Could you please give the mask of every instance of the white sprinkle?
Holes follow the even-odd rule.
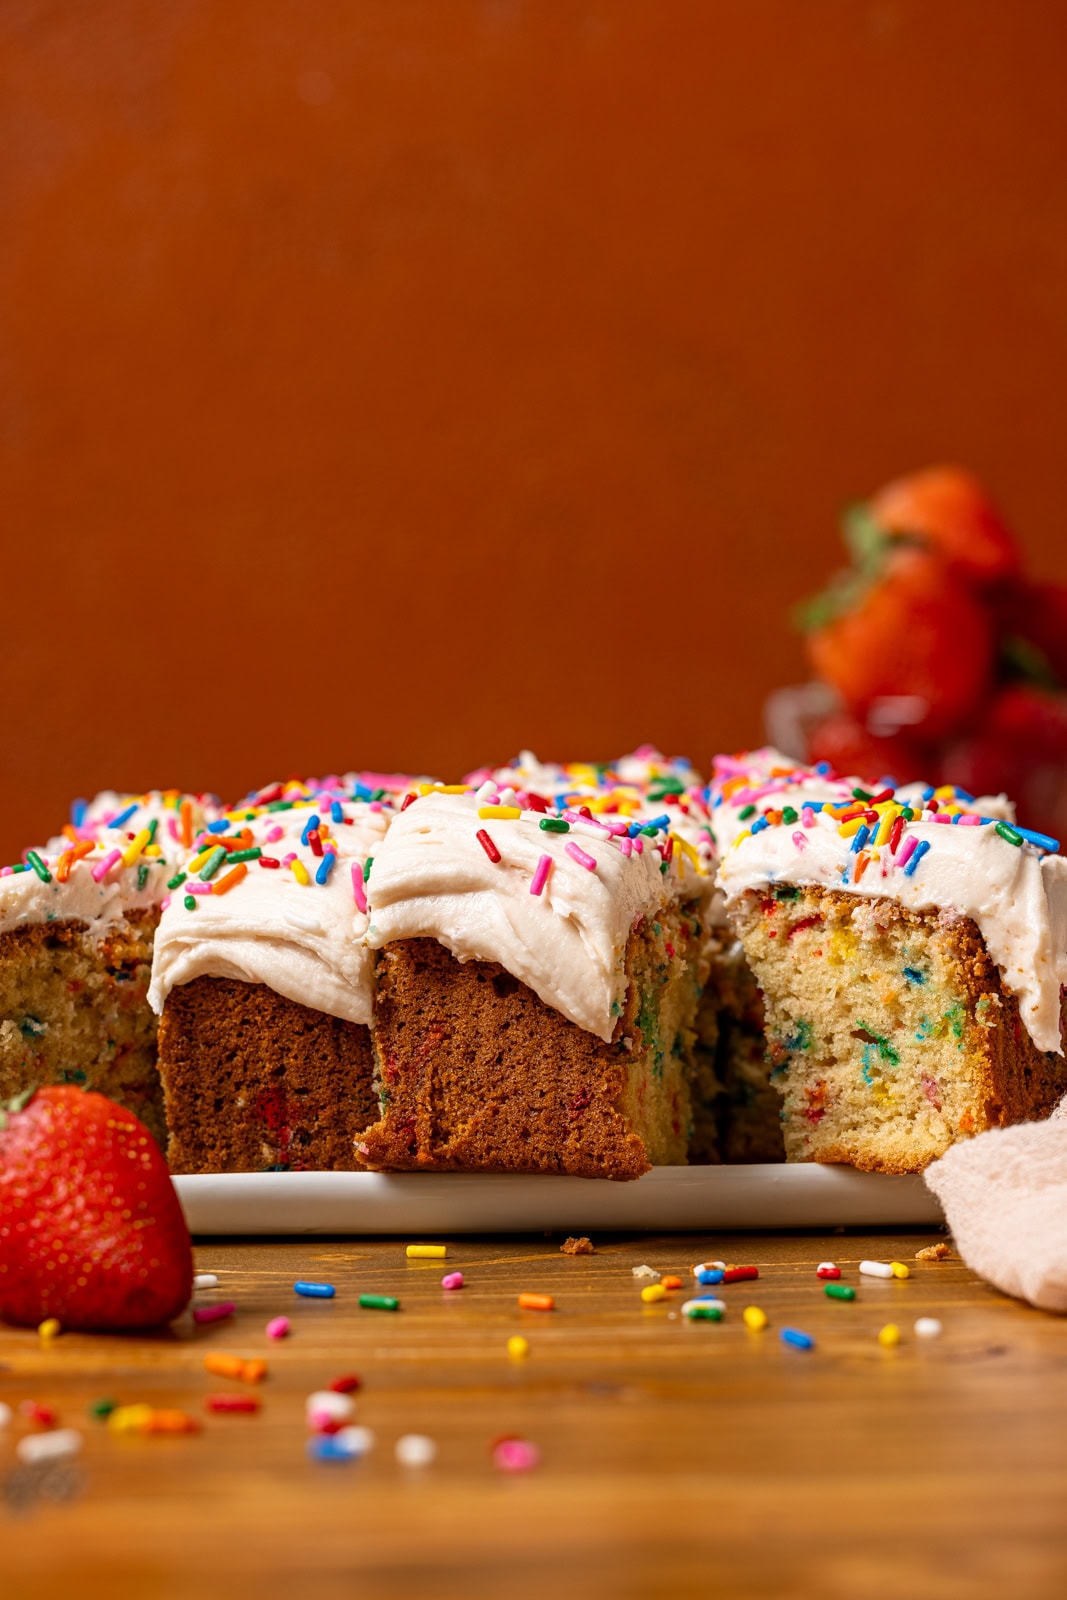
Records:
[[[369,1452],[373,1448],[375,1441],[375,1433],[365,1426],[351,1425],[340,1429],[333,1437],[337,1447],[352,1456],[359,1456]]]
[[[350,1395],[330,1390],[313,1392],[306,1399],[306,1413],[309,1419],[325,1418],[331,1421],[342,1422],[354,1415],[355,1405]]]
[[[494,780],[488,778],[475,792],[474,798],[478,801],[484,803],[490,803],[494,801],[497,793],[497,786]]]
[[[659,1271],[647,1265],[641,1265],[632,1268],[632,1273],[635,1278],[650,1278],[657,1279],[662,1275]]]
[[[217,1287],[219,1280],[218,1275],[211,1273],[201,1273],[194,1276],[193,1285],[194,1291]]]
[[[422,1467],[431,1464],[436,1457],[437,1449],[435,1442],[427,1436],[416,1434],[402,1435],[397,1441],[395,1447],[396,1459],[402,1465],[408,1467]]]
[[[725,1302],[719,1299],[709,1298],[705,1299],[699,1298],[693,1298],[682,1303],[680,1309],[682,1315],[688,1317],[693,1315],[700,1309],[717,1309],[725,1313],[726,1307]]]
[[[6,1428],[10,1424],[12,1417],[11,1407],[0,1401],[0,1429]]]
[[[74,1429],[60,1429],[37,1434],[30,1434],[20,1439],[16,1446],[16,1453],[20,1461],[29,1464],[70,1456],[78,1453],[82,1446],[82,1435]]]
[[[701,1272],[709,1270],[721,1270],[725,1271],[726,1265],[724,1261],[716,1260],[696,1264],[692,1270],[694,1276],[698,1276]]]
[[[894,1276],[892,1266],[888,1263],[869,1260],[859,1262],[859,1272],[864,1275],[885,1279],[890,1279]]]
[[[939,1319],[931,1317],[923,1317],[916,1320],[914,1327],[914,1334],[921,1338],[935,1338],[940,1336],[942,1332],[942,1325]]]
[[[830,1261],[820,1262],[817,1268],[817,1272],[830,1271],[836,1271],[836,1264]]]

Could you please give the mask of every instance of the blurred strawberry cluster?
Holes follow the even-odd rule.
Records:
[[[957,467],[935,467],[895,481],[844,515],[844,534],[851,564],[798,613],[817,684],[771,697],[770,731],[794,744],[794,754],[831,762],[841,772],[959,785],[975,794],[1006,792],[1015,800],[1021,822],[1067,839],[1067,585],[1028,578],[1013,534],[976,477]]]

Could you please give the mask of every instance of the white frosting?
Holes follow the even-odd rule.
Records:
[[[496,961],[575,1024],[609,1041],[626,993],[625,952],[633,924],[672,900],[696,893],[701,875],[676,848],[667,874],[660,873],[661,855],[649,837],[627,857],[609,835],[592,823],[576,822],[565,835],[541,829],[539,813],[525,810],[518,819],[479,819],[477,796],[431,793],[397,816],[375,861],[369,888],[371,922],[365,940],[375,948],[406,938],[434,937],[458,959]],[[541,895],[531,894],[531,882],[542,855],[551,856],[552,867]],[[596,871],[588,870],[567,853],[571,843],[596,860]],[[494,864],[476,836],[484,828],[502,856]]]
[[[918,821],[908,824],[904,838],[930,844],[912,876],[908,876],[886,846],[871,851],[870,863],[858,884],[853,880],[856,863],[852,837],[842,837],[836,819],[818,812],[814,826],[770,826],[741,840],[721,861],[718,880],[730,904],[746,890],[776,883],[823,886],[866,898],[889,898],[916,912],[947,908],[974,920],[1008,990],[1017,996],[1021,1018],[1038,1049],[1060,1053],[1060,987],[1067,982],[1067,859],[1044,854],[1028,844],[1016,845],[998,835],[993,825],[975,826]],[[974,809],[988,816],[989,799],[978,800]]]
[[[235,831],[247,827],[265,856],[282,861],[292,854],[302,863],[310,881],[303,885],[288,865],[268,869],[251,859],[246,876],[226,894],[197,894],[195,911],[185,908],[186,884],[176,889],[164,909],[156,936],[149,1004],[160,1014],[170,989],[206,975],[264,984],[282,996],[313,1009],[367,1026],[371,1021],[374,958],[362,942],[368,919],[355,902],[351,864],[363,866],[385,837],[390,812],[361,801],[338,801],[345,821],[332,821],[329,794],[284,811],[269,812],[246,822],[240,809],[233,813]],[[314,881],[325,859],[300,841],[312,814],[320,815],[336,848],[336,861],[324,885]],[[194,873],[188,883],[199,883]]]

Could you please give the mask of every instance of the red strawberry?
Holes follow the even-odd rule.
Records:
[[[910,537],[940,555],[958,573],[980,586],[1014,575],[1020,568],[1020,556],[1013,537],[976,477],[959,467],[942,466],[927,469],[889,483],[872,498],[866,509],[873,522],[891,534]]]
[[[1020,823],[1067,840],[1067,696],[1020,684],[1003,689],[995,696],[976,736],[951,747],[944,760],[944,781],[955,782],[976,795],[1006,792],[1016,803]]]
[[[153,1328],[173,1318],[186,1306],[192,1293],[193,1262],[189,1233],[168,1171],[153,1138],[135,1116],[99,1094],[74,1087],[48,1087],[22,1096],[0,1112],[0,1318],[32,1327],[53,1316],[65,1329],[120,1331]]]
[[[824,599],[808,608],[807,651],[817,674],[836,690],[849,711],[864,721],[877,701],[904,697],[915,700],[914,737],[934,741],[966,724],[984,700],[989,686],[992,657],[992,624],[984,606],[941,559],[914,548],[889,546],[872,573],[853,573]]]
[[[932,758],[904,735],[876,736],[847,712],[841,711],[826,717],[811,730],[808,737],[808,758],[812,763],[828,761],[836,772],[874,781],[890,775],[900,784],[926,779],[932,768]]]

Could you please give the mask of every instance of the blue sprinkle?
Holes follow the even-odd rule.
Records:
[[[754,821],[751,825],[750,831],[752,835],[756,835],[769,827],[769,820],[764,814]]]
[[[309,842],[309,832],[319,828],[321,819],[317,814],[312,814],[305,825],[301,838],[301,843],[306,847]]]
[[[357,1453],[338,1441],[336,1435],[321,1435],[309,1440],[306,1447],[308,1456],[313,1460],[325,1462],[348,1462],[357,1459]]]
[[[808,1350],[813,1348],[815,1342],[812,1336],[800,1330],[784,1326],[780,1331],[780,1337],[783,1342],[797,1349]]]
[[[336,854],[330,851],[325,853],[315,875],[315,880],[318,885],[325,885],[328,881],[331,872],[336,860]]]
[[[354,788],[354,792],[355,798],[366,801],[370,800],[374,791],[364,784],[357,782]]]
[[[827,802],[821,801],[814,802],[810,801],[803,801],[800,805],[809,809],[814,813],[822,812]]]
[[[671,819],[669,814],[663,814],[643,824],[644,827],[648,827],[665,830],[669,828]]]
[[[334,801],[331,806],[331,821],[336,824],[343,824],[344,820],[344,815],[342,807],[339,801]]]
[[[227,820],[223,819],[211,822],[207,826],[207,831],[213,834],[221,834],[227,832],[230,826]]]
[[[1057,853],[1060,848],[1060,842],[1050,836],[1015,825],[1016,830],[1025,840],[1050,853]]]
[[[828,776],[832,770],[830,762],[822,761],[815,766],[814,771],[821,776]]]
[[[135,802],[113,819],[108,826],[113,829],[118,829],[124,827],[127,822],[132,818],[139,808],[137,803]]]
[[[703,1285],[714,1285],[719,1284],[723,1281],[724,1273],[722,1269],[709,1268],[702,1271],[697,1274],[697,1281]]]
[[[904,869],[904,876],[913,876],[921,860],[930,849],[930,841],[922,840],[918,844],[914,852]]]
[[[970,804],[974,802],[975,796],[962,788],[957,787],[955,792],[957,799],[965,803]]]
[[[935,793],[935,787],[931,785],[926,787],[922,792],[921,799],[925,803],[934,797]]]
[[[902,969],[904,977],[911,983],[921,985],[925,983],[925,978],[922,972],[918,969],[911,967],[905,967]]]
[[[851,853],[858,855],[865,846],[870,835],[870,829],[867,825],[863,824],[857,830],[853,838],[853,842],[851,848]]]
[[[71,817],[72,825],[76,828],[80,828],[83,824],[88,807],[88,802],[83,798],[76,798],[71,805]]]
[[[336,1291],[333,1284],[299,1281],[294,1284],[294,1290],[296,1294],[303,1297],[320,1298],[334,1298]]]
[[[627,836],[634,839],[641,831],[643,824],[635,822],[630,825],[627,830]]]

